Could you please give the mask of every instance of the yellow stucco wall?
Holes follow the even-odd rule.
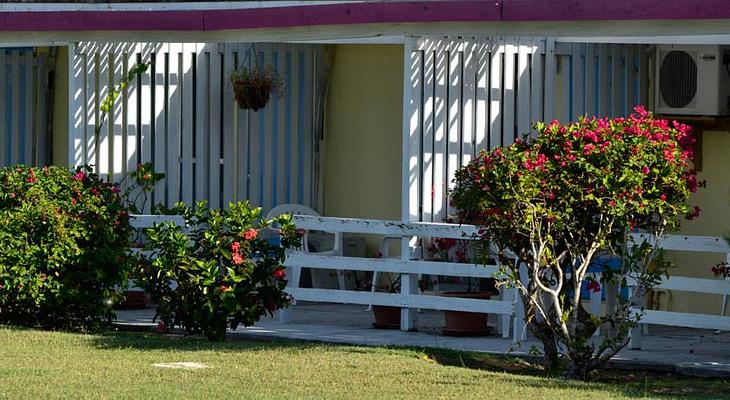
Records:
[[[730,131],[704,131],[702,139],[702,167],[697,178],[707,180],[707,188],[699,189],[690,200],[690,204],[699,206],[702,210],[701,216],[693,221],[683,220],[680,232],[689,235],[722,236],[730,233],[730,164]],[[722,299],[721,296],[672,291],[661,294],[658,307],[663,310],[669,307],[672,311],[687,312],[720,313]],[[670,274],[708,279],[715,279],[710,270],[713,265],[725,259],[725,254],[691,253],[670,252],[670,258],[677,264]]]
[[[52,139],[53,146],[52,153],[52,164],[65,166],[69,164],[68,151],[68,120],[69,116],[68,95],[68,75],[68,47],[59,47],[58,50],[56,61],[53,113],[52,124],[53,124]]]
[[[403,49],[401,45],[336,45],[334,52],[334,60],[325,118],[324,215],[330,216],[385,219],[401,219],[401,157],[403,78]]]

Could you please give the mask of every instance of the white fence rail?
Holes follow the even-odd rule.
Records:
[[[497,266],[480,266],[461,263],[450,263],[421,260],[408,246],[416,237],[436,237],[460,239],[471,239],[476,231],[475,226],[419,222],[407,223],[396,221],[366,220],[310,216],[294,216],[297,227],[312,230],[395,236],[400,236],[403,250],[400,259],[385,259],[332,256],[324,256],[296,251],[290,251],[284,266],[289,268],[290,281],[286,291],[297,300],[402,307],[401,329],[408,330],[415,328],[415,308],[499,314],[502,337],[509,337],[511,319],[515,313],[514,290],[502,289],[502,300],[480,300],[442,297],[431,295],[419,294],[414,284],[409,285],[405,282],[413,283],[419,274],[455,276],[481,278],[493,277],[497,272]],[[401,274],[402,287],[400,293],[365,292],[350,290],[333,290],[297,287],[302,266],[335,270],[350,270]]]
[[[653,324],[682,327],[723,330],[730,331],[730,317],[724,316],[730,291],[730,280],[704,279],[675,276],[671,276],[655,287],[659,289],[721,295],[723,296],[721,311],[719,315],[688,313],[652,310],[633,309],[632,312],[643,313],[640,326],[631,330],[631,349],[641,349],[643,324]],[[725,262],[730,262],[730,246],[722,237],[670,235],[662,238],[658,241],[653,237],[642,234],[632,234],[633,242],[640,243],[647,241],[651,243],[656,243],[665,250],[712,253],[724,254]],[[643,304],[643,299],[635,299],[634,304]]]

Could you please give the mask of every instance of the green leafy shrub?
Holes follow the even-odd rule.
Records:
[[[284,291],[286,284],[284,267],[285,249],[300,246],[301,239],[295,229],[290,215],[283,215],[271,220],[261,219],[261,208],[252,208],[248,202],[231,203],[228,210],[209,210],[202,201],[194,209],[182,203],[176,204],[175,211],[186,218],[186,227],[182,228],[170,222],[159,224],[146,230],[148,255],[143,258],[135,273],[138,285],[145,288],[157,305],[157,315],[162,329],[180,326],[190,333],[204,333],[211,341],[224,340],[227,326],[234,330],[239,324],[250,326],[261,317],[288,305],[290,299]],[[263,238],[263,229],[277,224],[280,237],[279,243]]]
[[[485,251],[489,244],[496,245],[506,284],[515,286],[522,296],[525,314],[531,331],[544,343],[546,366],[549,370],[556,366],[560,348],[569,361],[569,375],[585,380],[590,371],[601,366],[628,343],[628,331],[641,316],[632,312],[628,300],[618,296],[615,306],[600,316],[593,316],[584,309],[579,295],[585,282],[591,290],[599,290],[600,284],[589,279],[588,269],[595,257],[608,253],[622,260],[618,270],[604,272],[603,281],[615,285],[631,280],[637,282],[633,296],[639,296],[658,282],[669,265],[661,259],[662,252],[648,244],[628,246],[628,233],[636,228],[660,238],[678,228],[682,215],[690,219],[698,216],[700,209],[687,204],[691,194],[702,184],[690,168],[694,140],[687,125],[656,118],[640,106],[630,117],[609,119],[583,118],[573,123],[538,124],[539,137],[519,141],[506,148],[498,148],[483,153],[457,173],[452,199],[461,220],[478,225]],[[508,251],[514,252],[526,268],[525,280],[520,279],[520,267],[511,260]],[[606,333],[599,342],[590,340],[599,325],[604,325]]]
[[[127,212],[120,197],[118,187],[103,181],[87,167],[71,170],[60,167],[37,168],[19,166],[0,169],[0,281],[0,323],[48,326],[58,328],[96,328],[111,316],[110,307],[115,288],[125,282],[125,259],[130,231]]]

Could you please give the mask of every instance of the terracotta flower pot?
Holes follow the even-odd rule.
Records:
[[[484,313],[465,312],[457,311],[445,311],[445,322],[446,326],[443,330],[443,335],[456,336],[480,336],[490,334],[491,329],[487,324],[488,314]],[[491,297],[491,292],[442,292],[440,296],[487,300]]]
[[[373,326],[378,329],[400,329],[400,323],[401,309],[397,307],[372,305],[372,308],[375,319]]]

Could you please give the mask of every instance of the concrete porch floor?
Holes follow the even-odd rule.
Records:
[[[284,323],[272,318],[263,319],[253,327],[240,327],[229,335],[243,339],[272,340],[300,340],[316,342],[373,346],[400,346],[449,349],[521,356],[528,356],[533,345],[541,350],[540,342],[529,339],[520,343],[513,343],[512,339],[504,339],[496,334],[483,337],[452,337],[441,334],[444,322],[443,311],[424,310],[419,313],[418,332],[374,329],[372,312],[366,310],[366,306],[299,302],[292,310],[290,322]],[[713,331],[659,326],[649,326],[650,334],[644,337],[642,350],[623,349],[611,362],[611,367],[630,369],[654,369],[698,376],[730,377],[730,332],[717,333]],[[117,310],[117,324],[122,326],[151,327],[157,325],[152,321],[154,309]],[[497,320],[490,319],[490,325]]]

